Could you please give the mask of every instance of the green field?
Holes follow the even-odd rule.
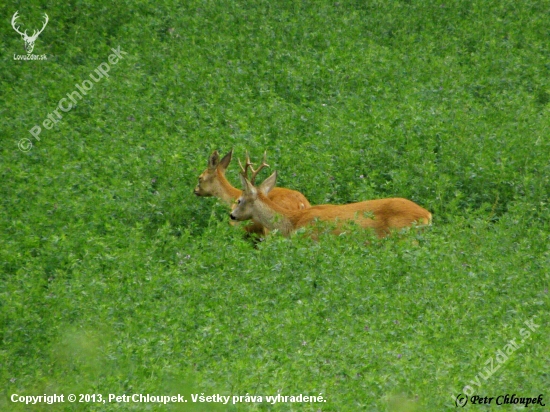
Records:
[[[65,2],[38,1],[1,3],[0,48],[0,411],[362,411],[429,412],[456,409],[453,398],[468,396],[467,410],[526,410],[523,405],[495,406],[497,396],[544,397],[545,406],[529,406],[528,410],[542,410],[550,406],[550,210],[550,1],[211,1],[73,1]],[[301,232],[288,239],[275,233],[256,245],[229,223],[229,208],[214,198],[197,198],[192,192],[212,150],[235,153],[226,177],[239,187],[237,158],[244,158],[246,149],[257,162],[266,149],[270,171],[262,171],[259,181],[277,169],[279,185],[303,192],[313,204],[344,203],[387,197],[409,198],[433,213],[433,227],[381,239],[354,227],[340,237],[325,233],[316,242]],[[25,61],[13,57],[26,54],[23,41],[9,23],[17,10],[21,31],[41,28],[45,12],[50,19],[32,51],[48,60]],[[187,403],[98,402],[98,395],[183,395]],[[27,405],[11,401],[13,396],[65,395],[64,403]],[[323,402],[268,402],[266,396],[322,396]],[[200,394],[231,396],[227,405],[193,401]],[[495,397],[490,405],[471,405],[472,395]],[[69,394],[97,395],[88,402],[66,402]],[[100,79],[95,69],[109,64],[110,71]],[[108,58],[119,47],[119,61]],[[245,402],[258,395],[263,402]]]

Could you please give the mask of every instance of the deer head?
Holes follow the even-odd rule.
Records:
[[[213,196],[218,197],[225,201],[229,204],[233,204],[233,199],[237,198],[240,194],[239,190],[232,187],[225,177],[225,172],[231,161],[233,149],[220,160],[220,156],[218,152],[214,151],[209,158],[207,169],[199,176],[197,185],[194,190],[194,194],[198,196]]]
[[[244,168],[239,158],[239,164],[241,169],[240,176],[241,182],[243,186],[243,190],[242,194],[237,201],[237,206],[231,211],[230,218],[233,220],[239,220],[239,221],[251,219],[258,215],[259,206],[258,195],[260,193],[264,196],[268,196],[269,193],[275,186],[277,175],[276,171],[270,176],[260,185],[256,187],[254,182],[257,175],[264,167],[269,167],[266,163],[265,154],[261,165],[255,170],[253,169],[247,152],[246,164]],[[252,176],[249,180],[248,173],[248,169],[252,170]]]
[[[25,49],[28,54],[31,54],[34,48],[35,42],[37,38],[45,28],[49,20],[48,16],[45,12],[45,19],[44,23],[42,27],[39,31],[34,30],[32,36],[28,36],[26,32],[21,32],[16,24],[16,20],[19,16],[17,10],[12,18],[11,24],[14,29],[17,33],[21,35],[25,43]]]

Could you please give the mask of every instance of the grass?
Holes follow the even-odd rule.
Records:
[[[550,235],[548,201],[550,168],[548,2],[405,1],[383,2],[199,1],[72,2],[61,5],[38,1],[0,5],[6,23],[0,27],[1,114],[0,257],[0,410],[65,411],[144,410],[313,411],[439,411],[454,408],[451,396],[462,392],[495,397],[505,393],[536,397],[550,387],[548,338]],[[279,172],[279,185],[302,191],[313,204],[341,203],[392,196],[407,197],[433,212],[433,228],[380,240],[361,230],[313,241],[301,233],[288,240],[275,234],[255,247],[228,223],[228,208],[213,199],[197,199],[191,192],[212,150],[231,150],[241,159],[246,149],[257,159],[267,149],[270,168]],[[82,403],[27,406],[9,401],[12,394],[39,395],[46,393],[185,395],[188,404]],[[39,142],[28,133],[118,47],[128,53],[52,130],[42,129]],[[322,395],[327,402],[223,405],[191,402],[191,394],[226,395]],[[44,11],[51,20],[36,42],[34,53],[48,55],[48,61],[14,61],[12,54],[24,54],[23,42],[6,21],[18,9],[23,30],[40,24]],[[523,343],[490,378],[478,379],[492,357],[512,339]],[[532,318],[539,326],[527,339],[520,332]],[[31,139],[33,148],[24,154],[16,145],[21,138]],[[227,177],[238,186],[237,164],[230,165]]]

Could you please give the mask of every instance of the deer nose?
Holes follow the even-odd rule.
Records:
[[[231,220],[236,220],[236,218],[233,214],[232,212],[230,215]]]

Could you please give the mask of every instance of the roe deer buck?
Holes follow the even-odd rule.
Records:
[[[242,191],[232,186],[225,176],[225,172],[231,161],[233,149],[220,160],[217,150],[213,152],[208,161],[208,168],[198,177],[199,181],[194,190],[194,194],[198,196],[213,196],[220,199],[233,208],[235,207],[235,201],[242,195]],[[293,210],[309,208],[311,205],[305,196],[299,192],[290,189],[273,187],[268,196],[272,202],[286,209]],[[266,163],[266,155],[264,152],[264,158],[262,163],[257,170],[253,169],[247,152],[246,166],[252,170],[252,176],[250,181],[254,183],[256,175],[265,167],[269,167]],[[254,223],[244,229],[250,233],[267,233],[263,226],[253,219]]]
[[[242,195],[237,202],[237,207],[233,209],[230,216],[232,220],[243,220],[252,219],[270,230],[278,230],[285,236],[289,236],[292,232],[301,227],[312,223],[317,220],[335,222],[340,225],[346,221],[352,221],[365,228],[373,228],[379,237],[384,237],[389,234],[391,229],[399,229],[411,226],[415,223],[426,225],[431,224],[432,214],[412,201],[402,198],[391,198],[365,201],[343,205],[320,205],[301,210],[288,210],[272,201],[268,195],[275,185],[277,175],[276,171],[263,182],[258,188],[247,178],[247,170],[241,166],[241,179],[244,190]]]

